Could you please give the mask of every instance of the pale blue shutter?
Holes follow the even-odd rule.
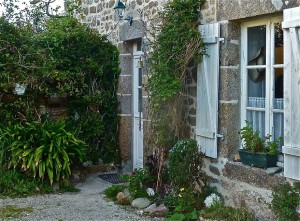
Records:
[[[217,138],[218,116],[218,96],[219,74],[219,29],[220,31],[219,22],[214,24],[200,25],[200,31],[203,37],[206,44],[206,55],[204,55],[201,62],[198,66],[197,89],[197,113],[196,128],[195,133],[197,142],[202,152],[204,152],[208,157],[217,158]]]
[[[283,149],[284,157],[284,175],[290,178],[300,180],[300,89],[299,85],[300,79],[300,61],[299,63],[300,55],[300,7],[294,8],[284,10],[284,20],[281,27],[284,29],[284,145]]]

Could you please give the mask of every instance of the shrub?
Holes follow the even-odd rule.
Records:
[[[177,192],[180,188],[189,188],[196,191],[196,187],[199,190],[207,184],[207,178],[205,172],[202,170],[204,154],[199,151],[195,140],[179,140],[170,151],[169,155],[168,168],[169,174],[172,179],[172,183]]]
[[[52,187],[51,185],[47,183],[43,183],[37,180],[35,180],[27,176],[16,171],[10,170],[6,171],[4,171],[0,177],[0,196],[19,197],[23,197],[27,196],[32,195],[37,192],[35,191],[38,186],[40,193],[48,193],[53,191]]]
[[[297,211],[297,209],[300,205],[300,183],[296,183],[292,186],[288,183],[284,184],[279,184],[274,187],[273,190],[272,194],[273,198],[270,205],[272,210],[275,214],[278,217],[279,221],[300,220],[300,215]]]
[[[138,168],[140,169],[135,169],[132,172],[131,176],[127,175],[125,175],[121,178],[124,180],[129,182],[128,187],[128,189],[130,193],[133,198],[143,197],[147,197],[148,196],[147,189],[148,188],[153,186],[153,183],[156,179],[156,177],[152,176],[149,172],[149,170],[146,166],[145,169]]]
[[[127,187],[124,185],[112,185],[112,186],[107,188],[106,190],[105,188],[104,194],[105,194],[107,198],[111,199],[115,199],[118,193],[124,190]]]
[[[52,185],[53,180],[59,181],[61,178],[70,177],[71,171],[70,167],[76,160],[81,161],[84,156],[84,152],[86,145],[83,141],[77,139],[72,133],[65,130],[65,124],[64,120],[50,121],[52,120],[47,120],[44,122],[27,122],[22,125],[14,124],[16,125],[10,125],[6,128],[0,131],[0,145],[7,150],[10,160],[8,166],[30,174],[34,177],[39,177],[43,180],[46,176]]]
[[[72,17],[49,18],[37,34],[34,29],[38,26],[33,26],[31,22],[14,22],[3,15],[0,19],[0,46],[1,50],[0,57],[0,127],[7,126],[10,121],[16,124],[26,121],[36,121],[40,119],[40,106],[50,105],[49,99],[52,95],[63,96],[68,101],[60,104],[68,109],[66,120],[71,131],[76,131],[76,136],[90,145],[86,149],[88,159],[98,163],[99,157],[105,162],[120,162],[118,127],[119,119],[118,114],[117,85],[120,72],[117,47],[110,43],[107,38],[92,30]],[[27,84],[25,95],[14,95],[15,84]],[[4,14],[14,14],[8,6]],[[14,1],[9,1],[11,8],[15,8]],[[24,14],[31,13],[30,10],[23,10]],[[40,21],[37,17],[33,17],[35,22]],[[50,112],[55,113],[51,109],[47,108]]]

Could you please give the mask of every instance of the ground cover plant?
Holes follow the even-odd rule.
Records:
[[[201,215],[203,218],[210,219],[218,221],[255,221],[255,217],[248,212],[246,208],[235,208],[223,205],[224,204],[217,204],[209,208],[205,209]]]
[[[31,207],[19,207],[12,205],[8,205],[0,209],[0,219],[2,220],[6,220],[15,219],[13,220],[19,219],[23,216],[26,216],[26,213],[30,213],[34,211],[33,210]]]
[[[170,149],[169,154],[168,162],[164,171],[164,183],[163,190],[155,192],[153,189],[157,181],[157,177],[154,172],[155,170],[157,175],[157,159],[153,156],[148,157],[144,168],[136,169],[130,174],[124,175],[122,178],[129,182],[123,185],[114,185],[108,188],[104,192],[106,197],[124,205],[130,204],[135,198],[147,198],[153,203],[157,205],[164,205],[169,209],[166,214],[164,220],[169,221],[178,220],[176,221],[198,220],[200,216],[207,219],[217,220],[240,221],[255,221],[254,217],[244,208],[234,208],[224,205],[224,199],[217,189],[209,187],[208,179],[203,170],[203,163],[204,155],[199,151],[195,140],[180,140]],[[121,198],[117,197],[122,191]]]
[[[43,182],[40,180],[34,179],[22,173],[16,171],[10,170],[3,172],[0,177],[0,197],[25,197],[39,193],[49,193],[53,192],[53,186],[49,185],[51,183]]]
[[[297,182],[292,185],[288,183],[283,184],[279,184],[273,187],[272,198],[273,196],[270,206],[272,210],[280,221],[299,220],[300,220],[300,215],[298,210],[300,205],[300,183],[298,182]]]

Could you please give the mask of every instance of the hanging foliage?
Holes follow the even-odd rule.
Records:
[[[161,165],[164,159],[164,152],[174,145],[179,139],[186,138],[190,136],[184,115],[186,94],[185,86],[186,80],[190,73],[187,68],[191,62],[199,60],[204,52],[204,44],[198,29],[199,21],[199,9],[204,0],[174,0],[166,4],[163,11],[160,15],[161,21],[161,26],[153,44],[153,51],[149,60],[151,74],[146,88],[150,96],[149,100],[150,104],[150,115],[152,127],[152,131],[154,134],[153,139],[149,141],[157,148]]]

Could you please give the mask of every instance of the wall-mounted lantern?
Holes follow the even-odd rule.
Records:
[[[132,20],[134,19],[130,16],[128,15],[125,19],[124,17],[126,6],[119,0],[118,1],[117,3],[116,1],[116,3],[113,9],[114,9],[116,13],[119,20],[126,20],[128,21],[130,26],[132,25]]]

